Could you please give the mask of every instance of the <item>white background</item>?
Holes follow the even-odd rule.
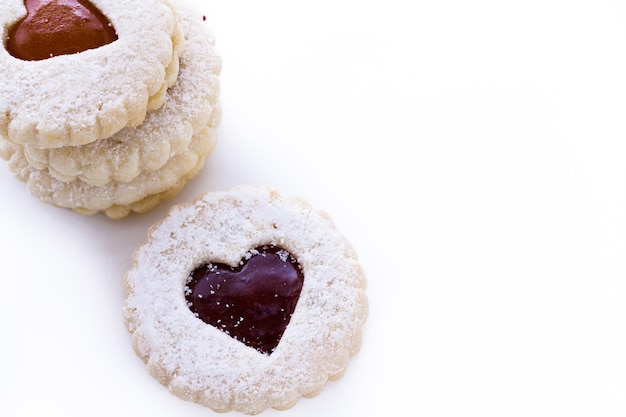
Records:
[[[173,203],[189,201],[203,192],[241,184],[270,185],[305,198],[329,213],[357,250],[369,279],[370,312],[361,352],[351,360],[346,375],[313,399],[304,399],[288,412],[269,411],[264,415],[305,416],[550,416],[625,416],[626,407],[626,4],[620,0],[434,1],[197,1],[216,35],[223,62],[222,89],[223,116],[218,145],[202,172],[178,197],[147,214],[116,222],[100,216],[84,217],[39,203],[1,164],[0,269],[0,416],[14,417],[61,411],[62,415],[208,416],[211,410],[177,399],[153,379],[133,351],[121,317],[122,277],[150,225],[162,218]]]

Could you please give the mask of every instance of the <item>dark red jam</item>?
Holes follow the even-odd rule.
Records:
[[[242,260],[239,266],[233,268],[224,264],[205,264],[192,271],[189,277],[185,293],[190,310],[203,321],[223,331],[235,339],[265,354],[271,354],[278,344],[290,320],[298,301],[303,284],[304,277],[300,266],[295,258],[285,250],[274,246],[263,246],[251,251],[251,257]]]
[[[13,56],[20,59],[30,61],[47,59],[54,56],[78,53],[108,44],[118,39],[115,29],[109,20],[91,3],[87,0],[23,0],[28,13],[23,19],[17,22],[9,29],[6,47],[8,52]]]

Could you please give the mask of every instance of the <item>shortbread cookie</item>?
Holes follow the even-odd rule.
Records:
[[[25,156],[34,168],[47,170],[57,180],[68,182],[78,179],[90,185],[102,185],[112,181],[127,182],[133,180],[142,172],[160,169],[173,156],[185,151],[190,143],[192,136],[196,135],[208,125],[214,128],[219,124],[221,112],[219,101],[219,75],[221,68],[221,61],[214,49],[214,38],[205,28],[201,15],[177,6],[185,36],[185,49],[180,57],[180,69],[177,81],[169,90],[162,107],[148,113],[144,122],[139,126],[125,128],[111,137],[80,146],[69,146],[52,149],[43,149],[31,144],[24,145]]]
[[[131,267],[125,276],[124,315],[136,353],[145,362],[151,374],[180,398],[199,403],[221,413],[232,410],[255,415],[267,408],[284,409],[291,407],[303,396],[313,396],[322,391],[328,381],[342,377],[349,359],[360,349],[362,330],[367,314],[366,279],[352,247],[325,213],[314,209],[304,201],[268,188],[237,187],[227,191],[207,193],[191,203],[175,206],[166,218],[151,228],[146,241],[134,253]]]
[[[178,19],[171,4],[166,0],[0,0],[0,24],[4,47],[0,51],[0,135],[18,144],[30,144],[43,148],[53,148],[71,145],[80,145],[111,136],[126,126],[134,126],[143,122],[147,111],[161,106],[166,89],[175,82],[178,70],[178,56],[183,45],[183,37]],[[78,29],[78,23],[84,18],[92,24],[91,30]],[[78,40],[75,48],[63,49],[64,44]],[[50,57],[45,59],[33,52],[42,50]],[[108,36],[99,36],[108,31]]]
[[[29,192],[41,201],[58,207],[69,208],[81,214],[92,214],[103,212],[112,218],[118,219],[124,217],[131,211],[143,212],[157,204],[166,196],[171,197],[176,194],[172,190],[180,190],[185,183],[199,172],[207,155],[211,154],[216,142],[216,133],[214,128],[208,126],[194,137],[185,151],[170,158],[164,166],[157,170],[143,172],[131,181],[127,182],[113,181],[100,186],[91,185],[79,180],[68,182],[59,181],[46,171],[33,168],[24,157],[23,148],[6,140],[0,147],[0,155],[9,161],[9,168],[19,180],[25,182]],[[147,205],[147,201],[153,202]]]

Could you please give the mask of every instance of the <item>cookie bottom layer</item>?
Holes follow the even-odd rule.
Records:
[[[203,165],[205,159],[212,151],[216,143],[216,133],[214,127],[207,127],[193,138],[188,149],[173,157],[161,169],[142,173],[130,182],[121,182],[113,181],[100,186],[91,185],[79,180],[68,182],[59,181],[46,171],[38,170],[30,165],[24,155],[23,147],[7,141],[2,142],[0,146],[0,156],[9,160],[9,168],[18,179],[26,184],[28,191],[42,202],[64,208],[69,208],[81,214],[93,214],[101,212],[114,219],[123,218],[131,212],[145,212],[165,199],[173,197],[183,186],[186,182],[198,174]]]

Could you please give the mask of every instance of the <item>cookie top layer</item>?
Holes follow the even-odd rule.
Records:
[[[136,250],[131,267],[125,277],[124,315],[137,353],[147,364],[151,374],[180,398],[200,403],[217,411],[234,410],[255,415],[267,408],[285,409],[294,405],[301,396],[311,396],[321,392],[327,381],[343,376],[349,357],[360,349],[362,327],[367,315],[366,280],[354,250],[326,213],[314,209],[302,199],[286,196],[275,190],[267,188],[237,187],[230,190],[205,194],[192,203],[175,206],[166,218],[151,229],[145,243]],[[276,247],[293,257],[303,275],[302,287],[293,313],[277,345],[270,351],[258,350],[203,320],[191,310],[188,301],[190,274],[203,265],[224,265],[237,268],[264,246]],[[234,325],[259,326],[240,317]],[[224,315],[230,314],[226,303]]]
[[[9,31],[28,14],[23,0],[0,0],[0,28],[4,46],[0,50],[0,135],[20,144],[30,143],[43,148],[53,148],[70,145],[81,145],[110,136],[128,125],[136,125],[142,122],[148,110],[160,107],[166,88],[174,83],[178,69],[178,55],[183,43],[181,28],[174,10],[168,0],[90,0],[90,2],[113,26],[117,39],[101,46],[75,53],[54,56],[48,59],[34,60],[19,59],[7,51]]]

